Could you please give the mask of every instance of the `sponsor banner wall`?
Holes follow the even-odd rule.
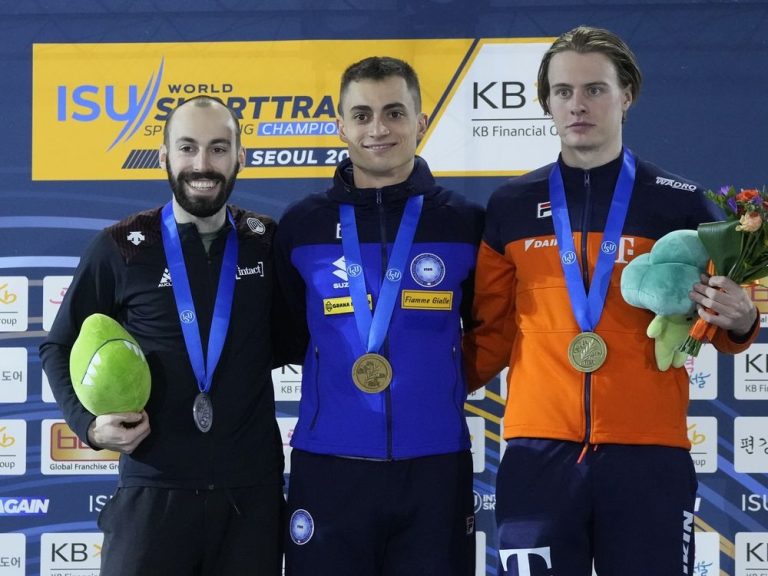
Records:
[[[247,151],[243,178],[293,178],[331,176],[335,166],[348,155],[337,134],[339,63],[360,60],[373,52],[370,41],[300,41],[282,42],[159,44],[34,44],[33,49],[33,180],[134,180],[162,178],[156,152],[162,142],[163,125],[170,111],[184,100],[204,93],[220,99],[236,112],[241,122],[241,140]],[[535,88],[538,65],[552,38],[505,40],[411,40],[376,42],[376,51],[408,60],[418,70],[429,70],[420,77],[424,110],[433,120],[419,150],[437,175],[518,175],[548,162],[559,151],[559,140],[551,119],[542,115]],[[499,81],[499,71],[507,62],[515,62],[514,68]],[[504,152],[512,145],[520,152],[511,158]],[[61,142],[78,142],[78,146],[61,147]],[[242,74],[248,69],[260,70],[258,74]]]
[[[398,56],[412,63],[421,77],[423,109],[432,122],[418,150],[442,182],[482,204],[501,182],[554,160],[560,147],[556,131],[537,101],[536,80],[539,60],[555,35],[584,22],[611,28],[623,36],[638,55],[646,84],[624,127],[626,142],[641,156],[713,188],[727,183],[750,188],[768,183],[768,142],[764,137],[768,113],[760,98],[768,83],[763,71],[768,54],[764,36],[768,7],[755,3],[679,2],[667,7],[627,2],[557,2],[519,8],[457,0],[394,4],[374,0],[361,7],[331,2],[317,9],[277,0],[184,3],[135,0],[128,5],[76,0],[53,7],[41,2],[0,7],[0,72],[8,85],[0,94],[0,249],[0,576],[98,574],[102,540],[95,521],[116,487],[118,454],[86,447],[63,422],[40,364],[37,348],[49,330],[82,253],[97,231],[126,215],[161,204],[170,197],[166,176],[156,163],[165,117],[179,101],[204,93],[220,98],[240,116],[246,160],[232,199],[237,204],[277,218],[292,201],[326,187],[336,165],[348,153],[336,133],[339,76],[348,64],[373,54]],[[705,345],[699,357],[686,363],[691,399],[687,426],[700,487],[693,523],[697,547],[694,575],[768,576],[768,341],[764,329],[757,344],[735,357],[721,356]],[[501,435],[506,375],[470,396],[464,408],[472,438],[478,575],[499,575],[495,523],[495,477],[506,446]],[[273,372],[278,422],[287,456],[301,393],[301,366],[287,366]],[[456,306],[445,297],[429,300],[418,290],[402,297],[401,306]],[[761,311],[761,327],[768,327],[768,288],[758,284],[749,288]],[[344,313],[347,302],[341,298],[326,303],[331,313]]]
[[[348,155],[338,137],[336,124],[341,63],[358,61],[374,51],[409,60],[416,68],[430,71],[421,78],[424,111],[431,115],[442,102],[472,44],[472,40],[441,40],[343,41],[301,41],[138,44],[34,44],[33,49],[33,152],[32,177],[36,180],[129,180],[162,178],[156,152],[162,142],[162,129],[168,113],[182,101],[203,93],[216,97],[235,110],[241,121],[242,144],[247,150],[244,178],[330,177],[336,164]],[[61,147],[61,142],[78,142],[78,146]]]

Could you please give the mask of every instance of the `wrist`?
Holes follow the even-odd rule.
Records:
[[[729,335],[731,339],[737,342],[746,342],[759,324],[760,316],[759,312],[756,307],[753,306],[752,319],[748,326],[744,329],[734,330],[729,331]]]
[[[87,430],[87,443],[90,448],[95,449],[99,449],[98,443],[95,438],[96,418],[94,418],[90,423]]]

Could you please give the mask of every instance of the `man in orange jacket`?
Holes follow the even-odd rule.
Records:
[[[622,143],[622,124],[641,87],[641,74],[631,50],[610,31],[581,26],[560,36],[545,54],[539,70],[538,92],[545,113],[551,114],[562,142],[558,161],[515,179],[495,192],[489,202],[484,237],[478,257],[475,298],[476,327],[465,339],[465,355],[470,387],[479,387],[509,365],[504,431],[507,448],[497,475],[497,514],[501,571],[513,576],[590,576],[594,564],[600,576],[673,576],[693,573],[693,507],[697,485],[687,437],[688,376],[682,367],[659,372],[654,357],[653,341],[645,335],[653,313],[626,305],[620,294],[620,274],[630,259],[650,250],[656,240],[674,229],[695,229],[700,222],[724,219],[698,186],[635,157]],[[741,287],[722,276],[704,276],[689,292],[701,317],[720,328],[713,343],[720,352],[735,353],[746,349],[760,328],[756,308]]]

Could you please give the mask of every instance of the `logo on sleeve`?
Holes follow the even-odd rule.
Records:
[[[265,225],[258,218],[248,217],[246,222],[250,230],[255,233],[261,235],[265,233],[266,229]]]
[[[146,239],[142,232],[138,231],[131,231],[126,237],[128,241],[137,246]]]

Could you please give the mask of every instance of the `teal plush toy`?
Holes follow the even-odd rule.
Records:
[[[691,287],[700,280],[700,275],[706,268],[709,257],[695,230],[677,230],[669,233],[658,240],[649,253],[638,256],[627,265],[622,274],[621,291],[626,302],[633,306],[650,310],[657,315],[648,326],[647,335],[655,340],[655,355],[658,368],[663,371],[672,366],[681,367],[688,355],[678,350],[685,340],[694,318],[695,304],[687,297]]]
[[[86,409],[96,415],[125,412],[141,412],[150,396],[151,378],[148,363],[136,340],[117,322],[110,317],[100,314],[93,314],[84,320],[80,333],[73,346],[70,356],[70,375],[76,395]]]

